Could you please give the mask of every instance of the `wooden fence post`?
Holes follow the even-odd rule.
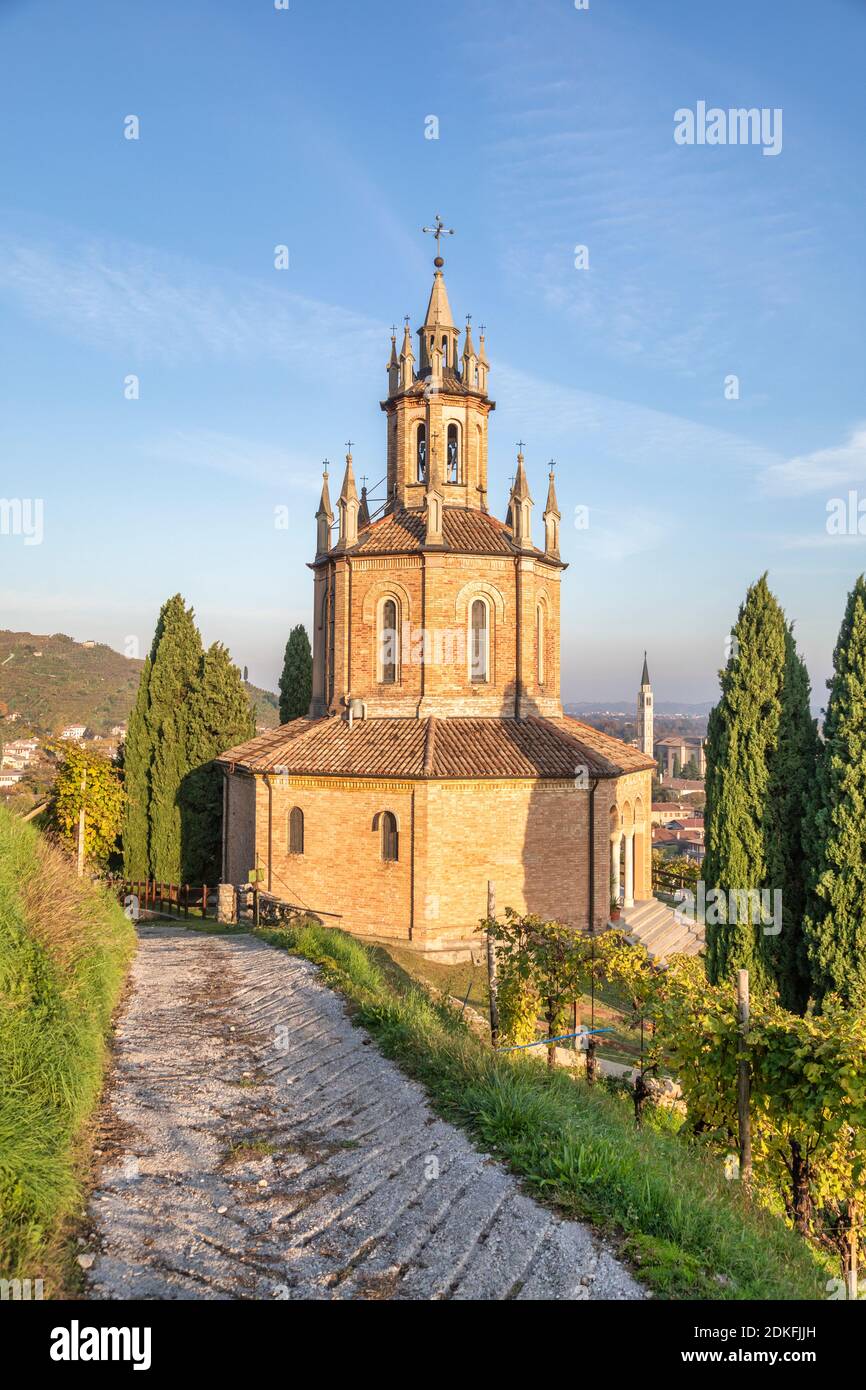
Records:
[[[746,1185],[750,1184],[752,1176],[752,1159],[749,1104],[750,1106],[750,1073],[748,1053],[748,1037],[750,1017],[749,984],[749,970],[739,969],[737,977],[738,1061],[738,1111],[740,1178]]]
[[[497,968],[495,941],[489,929],[486,934],[486,944],[491,1040],[494,1049],[498,1048],[499,1034],[498,993]],[[491,921],[495,919],[496,911],[496,902],[495,881],[488,881],[487,890],[487,918]]]

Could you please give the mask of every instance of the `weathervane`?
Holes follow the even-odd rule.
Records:
[[[434,264],[437,268],[441,268],[444,264],[444,260],[441,255],[441,246],[440,244],[442,235],[454,235],[454,229],[446,228],[441,216],[437,213],[434,225],[430,227],[423,227],[422,232],[434,235],[437,245],[437,254],[434,260]]]

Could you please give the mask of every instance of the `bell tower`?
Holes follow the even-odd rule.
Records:
[[[397,358],[395,337],[388,365],[388,398],[380,404],[387,417],[387,510],[418,509],[428,511],[427,493],[431,488],[441,496],[442,505],[487,509],[488,417],[496,405],[487,396],[488,364],[483,330],[476,350],[468,315],[462,351],[444,279],[441,237],[452,234],[437,216],[434,226],[423,230],[433,234],[437,243],[433,283],[423,322],[417,330],[418,353],[413,353],[409,317],[405,321],[402,351]]]
[[[651,758],[653,755],[653,698],[648,671],[646,653],[645,651],[643,667],[637,705],[637,740],[639,748]]]

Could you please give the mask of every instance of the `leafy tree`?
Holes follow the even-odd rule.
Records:
[[[810,683],[805,665],[798,652],[791,627],[785,632],[785,659],[778,740],[771,762],[767,805],[769,882],[781,889],[781,933],[763,936],[765,954],[776,981],[784,1008],[803,1013],[810,995],[810,974],[803,928],[806,899],[806,852],[808,800],[814,785],[818,744],[816,723],[810,712]]]
[[[779,735],[782,686],[786,652],[786,626],[782,612],[763,575],[749,590],[734,627],[731,653],[721,677],[721,697],[708,720],[704,876],[708,889],[721,889],[730,904],[732,892],[770,887],[767,806],[771,761]],[[750,897],[737,905],[736,922],[707,922],[706,973],[713,984],[732,977],[738,968],[749,968],[755,988],[771,983],[765,957],[760,909]]]
[[[51,801],[47,815],[47,824],[70,850],[76,850],[80,810],[85,811],[84,846],[85,860],[95,868],[106,868],[117,849],[123,816],[124,792],[117,766],[95,753],[72,744],[62,743],[57,746],[60,757]]]
[[[149,691],[151,667],[151,659],[148,654],[142,670],[135,702],[128,724],[127,735],[123,745],[123,767],[125,796],[122,827],[124,874],[127,879],[145,879],[150,875],[148,810],[150,795],[150,769],[152,758],[152,748],[148,719]]]
[[[683,766],[679,775],[684,779],[691,780],[700,780],[701,776],[700,770],[694,756],[690,756],[686,763]]]
[[[219,753],[255,735],[255,718],[240,674],[223,644],[215,643],[205,652],[199,673],[191,689],[186,708],[186,754],[190,769],[183,781],[181,792],[182,840],[182,874],[185,882],[210,883],[219,877],[220,867],[222,805],[222,774],[212,761]]]
[[[866,1003],[866,581],[861,574],[850,594],[834,652],[834,672],[828,683],[829,695],[809,815],[809,896],[804,928],[814,993],[820,1004],[829,993],[837,993],[846,1005]]]
[[[193,611],[178,593],[164,604],[160,614],[150,655],[151,663],[147,724],[152,753],[148,812],[150,869],[153,877],[162,882],[179,882],[181,875],[181,820],[179,798],[181,784],[190,767],[186,743],[187,736],[185,704],[198,677],[202,659],[201,637],[195,624]]]
[[[303,625],[297,625],[292,629],[285,650],[283,670],[279,682],[280,701],[279,714],[281,724],[306,715],[309,709],[312,695],[312,657],[308,635]]]

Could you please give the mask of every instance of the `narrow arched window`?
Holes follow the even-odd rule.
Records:
[[[470,678],[472,682],[486,682],[489,678],[489,637],[487,604],[481,599],[476,599],[472,602],[470,617]]]
[[[426,424],[423,422],[418,425],[416,440],[416,480],[424,483],[426,475]]]
[[[397,862],[399,857],[399,837],[396,817],[393,813],[386,811],[381,814],[381,847],[382,859],[387,862]]]
[[[289,814],[288,837],[288,845],[289,853],[300,855],[304,854],[304,813],[299,807],[293,807]]]
[[[397,606],[394,599],[386,599],[382,606],[381,615],[380,648],[380,659],[381,681],[385,684],[396,684],[398,664],[398,645]]]
[[[545,678],[545,623],[543,606],[539,604],[537,608],[536,620],[537,634],[537,683],[543,686]]]
[[[452,422],[448,424],[447,435],[447,481],[456,484],[459,480],[459,436],[457,424]]]
[[[448,366],[448,341],[447,336],[443,336],[442,341],[442,362],[443,368]]]

